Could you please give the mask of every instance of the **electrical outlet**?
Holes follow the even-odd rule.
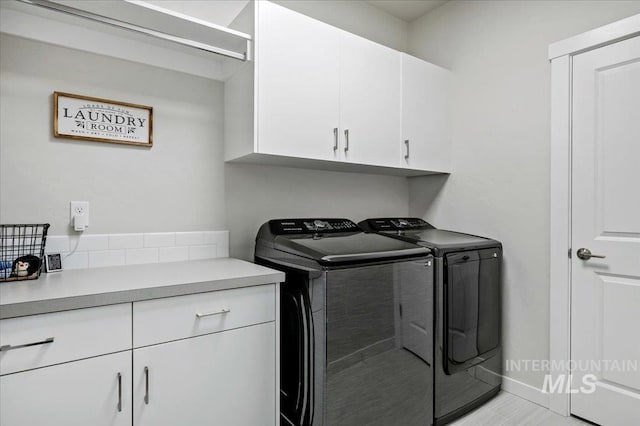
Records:
[[[70,214],[71,220],[73,224],[74,230],[79,231],[84,231],[89,225],[89,201],[71,201]]]

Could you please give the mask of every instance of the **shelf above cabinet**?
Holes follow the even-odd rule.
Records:
[[[29,39],[154,66],[223,81],[227,76],[229,67],[225,66],[227,62],[246,61],[250,59],[250,35],[191,17],[141,1],[68,1],[13,0],[2,2],[2,13],[0,17],[0,32]]]

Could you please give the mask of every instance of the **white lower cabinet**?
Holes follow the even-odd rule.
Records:
[[[0,375],[4,375],[122,351],[131,349],[132,333],[131,327],[132,313],[131,303],[27,316],[0,320]]]
[[[5,426],[47,425],[58,426],[131,426],[132,411],[131,396],[131,350],[107,355],[6,375],[0,377],[0,425]]]
[[[274,425],[276,420],[274,413],[275,402],[275,322],[262,324],[161,344],[134,350],[133,361],[134,367],[133,380],[134,426],[214,425],[236,426]]]
[[[279,288],[272,284],[188,295],[0,320],[0,426],[138,426],[213,425],[240,426],[275,425],[278,418],[277,335],[276,302]]]
[[[134,349],[133,354],[133,382],[134,426],[213,425],[238,426],[275,425],[277,401],[276,354],[276,309],[277,287],[273,285],[257,286],[138,302],[133,304]]]

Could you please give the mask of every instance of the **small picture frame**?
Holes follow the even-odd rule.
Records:
[[[60,253],[51,253],[45,255],[45,259],[46,271],[47,273],[56,272],[62,271],[62,258]]]

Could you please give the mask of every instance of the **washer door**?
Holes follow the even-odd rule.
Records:
[[[483,361],[494,354],[500,343],[500,288],[501,250],[497,248],[449,253],[444,258],[444,346],[444,369],[447,374],[469,368]]]
[[[326,350],[327,354],[325,424],[332,426],[430,425],[433,420],[433,262],[430,258],[333,270],[327,272],[326,299]]]

